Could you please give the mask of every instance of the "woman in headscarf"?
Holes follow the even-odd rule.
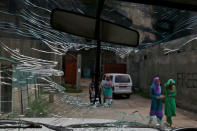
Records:
[[[176,116],[176,104],[175,100],[176,92],[175,81],[173,79],[169,79],[164,85],[165,89],[165,114],[167,119],[167,123],[171,126],[169,127],[172,127],[172,116]]]
[[[150,94],[152,99],[150,113],[150,124],[152,120],[152,116],[156,116],[157,117],[157,121],[159,125],[161,124],[163,115],[162,108],[162,101],[161,99],[165,96],[161,95],[161,90],[160,81],[159,77],[155,77],[153,81],[153,83],[150,89]]]
[[[112,83],[110,79],[110,76],[106,76],[106,80],[104,84],[103,83],[104,97],[104,102],[110,105],[112,104]]]

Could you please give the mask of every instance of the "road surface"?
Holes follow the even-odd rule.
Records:
[[[135,94],[132,94],[130,98],[129,99],[122,97],[117,97],[119,98],[113,100],[113,102],[112,106],[108,108],[106,107],[87,107],[79,106],[75,103],[69,104],[65,101],[68,99],[64,99],[64,95],[62,94],[56,94],[55,96],[55,100],[56,102],[49,108],[54,111],[53,112],[52,116],[79,118],[90,118],[107,119],[124,120],[142,122],[146,123],[148,122],[148,118],[150,107],[151,100]],[[177,109],[177,116],[173,118],[174,126],[177,127],[187,127],[185,126],[197,127],[197,114],[189,112],[185,110],[178,108]],[[85,102],[88,102],[89,100],[88,88],[84,86],[83,87],[83,92],[81,93],[68,93],[67,95],[80,98]],[[165,117],[164,116],[163,120],[164,124],[166,121]]]

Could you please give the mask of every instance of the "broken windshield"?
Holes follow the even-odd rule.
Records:
[[[171,126],[165,123],[165,98],[160,101],[161,108],[163,112],[163,118],[161,122],[155,117],[150,117],[150,110],[153,96],[150,89],[154,86],[154,78],[159,76],[161,82],[158,91],[162,97],[166,94],[165,86],[168,79],[174,79],[177,92],[177,117],[173,120],[175,127],[189,126],[196,127],[196,108],[196,81],[197,77],[196,64],[196,41],[197,13],[195,12],[171,8],[112,0],[106,0],[102,11],[101,18],[116,24],[139,31],[140,37],[140,42],[138,47],[134,48],[101,42],[100,78],[98,91],[99,98],[95,99],[94,89],[96,61],[96,41],[58,31],[53,29],[50,24],[50,17],[52,10],[57,8],[74,12],[93,17],[96,17],[97,6],[98,0],[2,0],[0,3],[0,72],[0,118],[9,119],[7,118],[19,119],[52,125],[84,128],[94,127],[99,128],[103,127],[108,128],[132,128],[137,127],[142,128],[167,129]],[[111,80],[104,75],[112,73],[119,73],[131,75],[131,81],[128,76],[119,75],[115,77],[115,81],[120,83],[132,81],[132,86],[128,88],[118,88],[114,86]]]

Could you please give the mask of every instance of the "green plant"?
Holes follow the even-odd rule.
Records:
[[[40,99],[36,99],[29,105],[30,109],[27,111],[26,116],[29,117],[44,117],[48,115],[48,109],[49,105],[48,101],[44,100],[46,99],[38,98]]]
[[[40,88],[40,94],[44,94],[45,92],[43,88]]]
[[[62,85],[65,89],[65,92],[68,93],[81,93],[83,91],[79,89],[78,88],[77,90],[75,85],[71,85],[61,84],[61,87]]]
[[[64,83],[63,83],[60,85],[66,88],[66,84]]]
[[[140,95],[146,98],[151,99],[150,94],[146,92],[141,92]]]
[[[141,89],[137,90],[139,91],[134,91],[135,94],[139,94],[141,96],[146,98],[151,99],[150,94],[147,92],[145,92]]]
[[[20,114],[19,111],[14,111],[8,115],[10,116],[8,117],[13,118],[18,118]]]
[[[65,92],[68,93],[81,93],[82,91],[83,90],[72,88],[66,88]]]

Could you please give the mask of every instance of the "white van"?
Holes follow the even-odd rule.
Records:
[[[102,80],[101,85],[103,85],[103,84],[106,80],[106,76],[110,76],[111,80],[113,84],[113,95],[125,95],[129,98],[132,92],[132,82],[131,78],[129,74],[111,73],[106,73],[108,74],[104,74]]]

